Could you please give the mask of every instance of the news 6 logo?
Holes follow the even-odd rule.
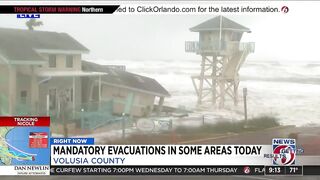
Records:
[[[272,140],[273,152],[273,165],[281,165],[283,166],[295,164],[296,152],[296,140],[294,139],[289,139],[277,138]]]

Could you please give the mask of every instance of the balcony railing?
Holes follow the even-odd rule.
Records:
[[[224,51],[228,52],[239,51],[243,51],[247,50],[249,53],[253,53],[255,48],[255,43],[253,42],[246,42],[244,43],[236,41],[222,41],[220,45],[219,42],[215,43],[208,43],[204,42],[200,43],[197,41],[186,41],[185,44],[185,51],[188,52],[198,53],[207,52],[213,52]]]
[[[246,50],[250,53],[254,53],[255,49],[255,43],[253,42],[247,42],[243,43],[239,43],[239,51],[245,51]]]
[[[197,41],[186,41],[185,44],[185,52],[190,52],[194,53],[198,51],[199,49],[199,42]]]

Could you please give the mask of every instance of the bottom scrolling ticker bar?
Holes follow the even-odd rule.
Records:
[[[320,173],[320,164],[319,166],[311,165],[304,165],[303,168],[303,175],[318,175],[319,177]]]
[[[259,176],[268,175],[283,175],[288,176],[293,175],[297,176],[308,175],[320,175],[320,166],[266,166],[260,165],[262,166],[51,166],[51,175],[261,175]]]
[[[264,175],[264,166],[51,166],[51,175]]]

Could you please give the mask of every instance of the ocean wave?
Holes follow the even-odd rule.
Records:
[[[304,65],[309,68],[313,68],[320,67],[320,63],[311,63]]]
[[[272,78],[254,77],[250,76],[241,76],[240,80],[241,79],[243,81],[252,81],[250,80],[257,81],[275,82],[287,82],[303,84],[311,84],[320,85],[320,77],[318,78],[313,78],[307,77],[309,78],[301,77],[290,77],[286,78],[282,77]]]

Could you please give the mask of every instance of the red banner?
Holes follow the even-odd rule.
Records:
[[[0,116],[0,127],[3,126],[40,126],[50,126],[50,117],[44,116],[46,117],[28,116]]]

